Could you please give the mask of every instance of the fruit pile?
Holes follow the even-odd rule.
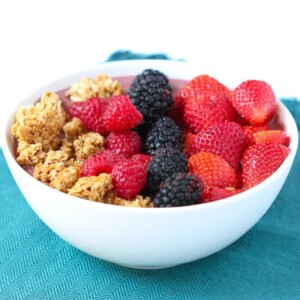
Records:
[[[179,93],[174,96],[168,77],[159,71],[148,69],[135,77],[127,93],[106,99],[93,97],[83,102],[74,102],[69,109],[70,116],[79,118],[89,131],[96,132],[106,137],[105,149],[85,159],[81,166],[80,176],[96,176],[102,173],[111,174],[114,190],[120,198],[131,200],[137,195],[150,196],[155,207],[168,207],[189,205],[209,202],[225,198],[253,187],[269,177],[282,163],[289,153],[288,137],[284,131],[273,125],[277,106],[275,96],[271,88],[266,82],[255,80],[248,80],[231,90],[213,78],[207,75],[201,75],[186,83]]]
[[[112,79],[107,75],[99,75],[96,81],[87,78],[72,86],[65,94],[68,99],[62,97],[59,93],[45,92],[36,104],[20,108],[16,114],[16,120],[11,129],[16,141],[16,160],[25,170],[31,170],[33,177],[51,187],[74,196],[90,200],[119,205],[149,207],[166,207],[183,206],[209,202],[221,199],[237,194],[255,186],[271,175],[282,163],[289,154],[289,139],[285,131],[280,128],[276,119],[277,103],[272,89],[266,82],[255,80],[248,80],[231,90],[209,75],[201,75],[187,82],[176,94],[172,89],[172,83],[166,75],[157,70],[147,69],[133,79],[126,93],[118,81]]]

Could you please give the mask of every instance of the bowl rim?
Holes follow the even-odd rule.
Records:
[[[186,213],[190,211],[207,210],[229,205],[240,201],[251,196],[264,188],[281,175],[284,171],[292,166],[298,147],[298,131],[296,123],[292,115],[283,103],[277,97],[278,107],[284,117],[289,121],[288,132],[292,138],[289,147],[291,151],[285,160],[275,172],[262,182],[255,186],[238,194],[231,196],[220,201],[216,201],[188,206],[165,208],[149,208],[121,206],[92,201],[72,196],[54,189],[35,179],[29,174],[17,163],[11,150],[11,146],[9,141],[12,137],[11,132],[11,122],[14,118],[16,112],[18,108],[33,102],[38,91],[47,91],[49,86],[60,86],[69,87],[64,82],[69,78],[79,77],[85,74],[98,71],[101,72],[107,68],[119,71],[122,68],[131,67],[140,69],[144,69],[148,67],[155,68],[159,70],[164,69],[168,69],[171,65],[175,68],[185,66],[185,68],[191,68],[194,72],[197,67],[201,70],[201,67],[184,61],[160,60],[140,60],[129,60],[123,61],[105,62],[93,65],[82,70],[65,75],[36,89],[28,95],[25,95],[24,100],[10,108],[3,121],[3,127],[4,131],[1,135],[1,143],[4,155],[12,173],[11,166],[18,169],[19,174],[26,176],[30,176],[37,188],[47,189],[45,191],[58,196],[61,201],[71,201],[80,205],[87,205],[94,209],[99,209],[103,210],[131,212],[163,214],[176,213]],[[198,72],[198,75],[203,74],[210,74],[204,71]],[[210,75],[222,82],[216,75],[212,74]],[[126,75],[135,75],[136,73],[129,74],[127,70]],[[63,89],[57,88],[56,91]]]

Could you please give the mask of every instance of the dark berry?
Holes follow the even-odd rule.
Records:
[[[147,135],[145,145],[146,153],[153,154],[155,150],[161,147],[167,148],[175,148],[182,151],[184,146],[184,138],[181,129],[177,126],[173,120],[168,117],[163,117],[154,123],[151,129]]]
[[[128,91],[129,96],[131,101],[135,106],[142,114],[144,119],[142,124],[151,124],[167,113],[173,104],[172,88],[169,84],[169,81],[166,75],[156,70],[146,69],[142,73],[135,77]]]
[[[156,207],[174,207],[192,205],[200,203],[200,198],[203,192],[204,187],[203,183],[197,175],[186,173],[176,173],[169,177],[160,185],[160,189],[153,201],[153,205]]]
[[[179,172],[183,172],[183,173],[187,172],[187,158],[186,154],[181,152],[177,149],[173,148],[158,148],[154,153],[153,157],[148,166],[147,170],[148,174],[147,189],[151,195],[159,190],[159,185],[169,177],[174,174]]]

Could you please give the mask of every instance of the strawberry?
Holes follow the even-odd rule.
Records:
[[[199,176],[202,181],[204,182],[205,186],[217,186],[222,188],[229,187],[237,187],[238,183],[237,175],[235,171],[225,159],[218,155],[208,152],[200,152],[190,157],[188,161],[188,165],[190,172],[195,174]]]
[[[126,160],[125,156],[121,155],[117,155],[117,154],[111,151],[107,150],[103,150],[92,156],[86,159],[81,166],[81,176],[96,176],[101,173],[111,173],[111,172],[113,168],[114,164],[120,161]]]
[[[200,200],[200,203],[206,203],[211,202],[222,199],[227,198],[231,196],[235,195],[241,192],[242,192],[242,190],[231,187],[226,188],[222,188],[213,186],[209,186],[205,188]]]
[[[168,116],[179,126],[183,126],[183,111],[185,104],[186,99],[183,98],[178,95],[175,95],[173,99],[174,99],[174,103],[172,107],[170,109],[168,113]]]
[[[276,171],[288,155],[290,151],[286,146],[280,144],[272,143],[263,143],[259,144],[255,144],[248,147],[244,153],[241,161],[242,167],[242,177],[245,188],[250,188],[258,184],[263,181]]]
[[[257,132],[253,134],[254,141],[256,144],[263,143],[271,143],[269,142],[278,143],[283,145],[287,145],[288,143],[288,138],[287,133],[281,130],[266,130],[264,131]]]
[[[102,117],[106,109],[108,104],[107,100],[102,99],[94,97],[84,102],[75,102],[69,107],[69,112],[72,117],[76,117],[80,119],[88,130],[92,131],[97,132],[105,136],[108,132],[103,123]]]
[[[217,80],[207,75],[200,75],[190,81],[180,90],[178,95],[174,99],[174,107],[170,114],[175,120],[179,120],[179,124],[183,124],[194,132],[198,131],[213,124],[216,124],[227,120],[232,122],[235,112],[229,100],[228,100],[231,94],[231,91]]]
[[[197,153],[201,151],[213,153],[222,156],[235,170],[238,167],[242,153],[245,147],[246,143],[246,139],[244,135],[243,131],[240,125],[234,122],[227,122],[214,125],[210,127],[205,130],[200,131],[195,135],[190,144],[190,154],[192,155]]]
[[[255,140],[253,134],[257,132],[264,131],[270,130],[269,129],[268,125],[258,126],[254,126],[248,125],[250,126],[243,126],[242,129],[246,138],[246,141],[248,146],[254,144],[255,142]]]
[[[144,164],[138,161],[134,161],[130,159],[131,160],[121,161],[115,164],[113,168],[112,173],[114,189],[118,196],[125,199],[132,199],[141,192],[145,185],[147,180],[147,172]]]
[[[108,131],[119,132],[131,129],[135,127],[140,124],[143,119],[142,115],[131,102],[128,96],[122,95],[114,96],[110,98],[108,102],[108,106],[103,115],[103,123],[105,127]]]
[[[183,116],[183,121],[185,126],[195,133],[210,126],[223,122],[228,121],[233,121],[235,116],[235,112],[230,102],[227,97],[220,95],[215,95],[207,93],[203,93],[196,99],[192,99],[187,100],[184,107]]]
[[[270,121],[274,114],[276,110],[276,99],[273,91],[270,85],[264,81],[254,80],[249,80],[240,84],[233,92],[230,98],[231,103],[240,115],[253,125],[260,126],[265,124]]]
[[[231,94],[231,90],[229,89],[217,80],[210,76],[203,74],[205,75],[200,75],[191,80],[180,90],[179,95],[180,98],[185,100],[192,99],[200,99],[203,93],[211,95],[218,95],[223,96],[227,98],[229,98]]]
[[[186,132],[188,133],[185,133],[184,150],[188,155],[190,152],[190,147],[193,140],[196,135],[190,132]]]
[[[122,132],[111,132],[108,136],[106,140],[107,144],[107,149],[118,154],[122,154],[125,156],[129,157],[140,152],[141,148],[141,139],[139,135],[134,131],[124,131]]]

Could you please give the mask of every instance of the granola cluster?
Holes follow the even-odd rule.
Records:
[[[105,74],[101,74],[97,76],[95,80],[87,77],[78,82],[73,84],[69,90],[67,90],[66,95],[68,97],[73,101],[79,102],[81,101],[85,101],[92,97],[98,97],[104,99],[114,96],[122,94],[123,90],[121,84],[116,80],[114,80]]]
[[[63,107],[61,101],[56,93],[46,92],[37,103],[19,109],[16,114],[16,120],[11,130],[16,140],[17,162],[22,166],[28,166],[33,168],[33,177],[45,184],[55,189],[73,196],[93,201],[117,205],[139,207],[149,207],[153,206],[150,198],[144,198],[139,195],[131,200],[126,200],[118,197],[114,191],[112,180],[112,175],[104,173],[97,176],[82,177],[80,174],[80,168],[84,160],[97,153],[105,149],[106,141],[104,137],[100,134],[95,132],[88,132],[78,117],[71,118]],[[71,100],[76,101],[84,101],[93,96],[104,98],[123,93],[120,83],[111,79],[108,75],[101,74],[94,80],[86,78],[72,86],[67,93]]]
[[[57,149],[61,141],[58,135],[59,135],[65,123],[67,116],[66,111],[61,107],[61,102],[57,94],[49,92],[47,92],[42,95],[41,100],[34,105],[30,105],[26,107],[21,107],[16,114],[16,121],[12,128],[12,133],[17,139],[19,143],[23,141],[29,144],[34,144],[41,143],[43,151],[48,151],[52,149]]]

